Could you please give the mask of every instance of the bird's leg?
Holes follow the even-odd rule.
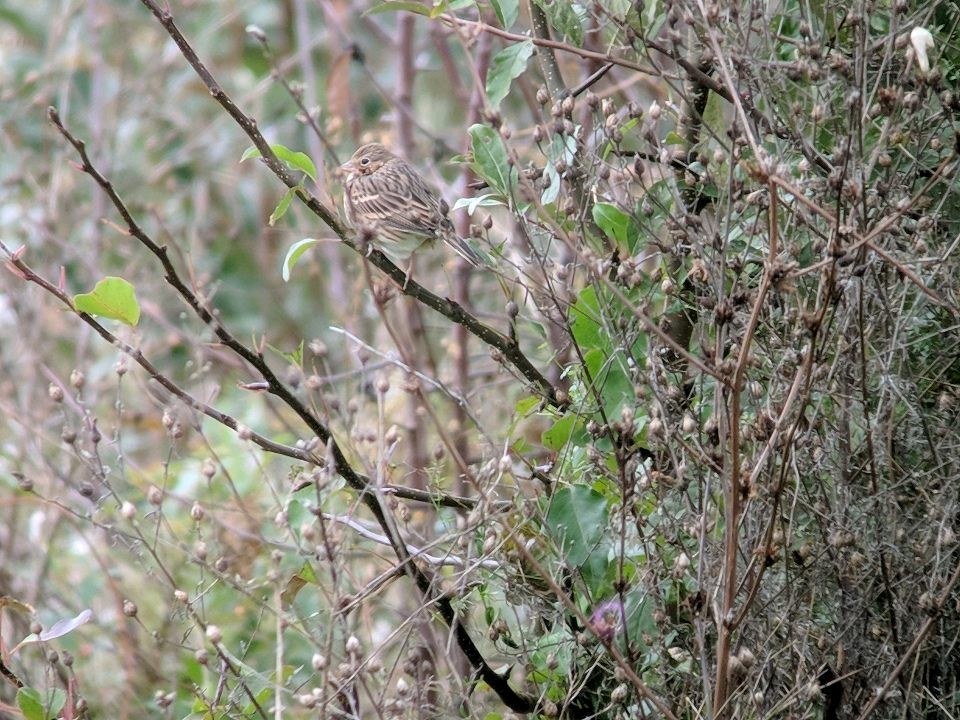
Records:
[[[414,258],[412,254],[405,270],[405,277],[402,289],[405,294],[412,274],[414,263]]]

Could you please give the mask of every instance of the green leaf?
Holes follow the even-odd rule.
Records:
[[[519,15],[519,0],[491,0],[494,11],[501,25],[504,29],[509,30],[517,20]]]
[[[724,100],[715,92],[710,90],[703,116],[704,127],[714,132],[719,128],[723,128],[725,121],[725,114],[726,106]]]
[[[625,243],[630,221],[630,217],[616,206],[608,203],[597,203],[592,210],[593,220],[607,236],[621,243]]]
[[[16,697],[17,705],[27,720],[47,720],[42,699],[38,691],[29,687],[23,687],[18,690]]]
[[[572,414],[569,414],[555,421],[553,425],[542,433],[541,439],[545,447],[556,452],[565,447],[567,443],[578,436],[583,434],[583,426],[578,417]]]
[[[317,173],[315,165],[308,155],[299,151],[294,151],[281,144],[271,144],[270,147],[272,151],[278,158],[292,169],[302,171],[313,180],[317,182]],[[250,147],[242,154],[240,162],[253,158],[261,157],[262,155],[256,147]]]
[[[657,627],[654,617],[654,604],[637,589],[630,593],[625,604],[625,614],[631,640],[635,642],[641,642],[644,636],[656,637]]]
[[[240,162],[243,162],[249,159],[254,158],[261,157],[261,153],[255,146],[251,146],[246,149],[240,158]]]
[[[509,45],[495,55],[490,64],[487,75],[486,88],[488,97],[493,108],[499,108],[501,102],[508,95],[513,80],[525,72],[528,61],[534,51],[535,47],[531,41],[528,40]]]
[[[619,245],[626,248],[632,254],[635,249],[639,239],[639,228],[633,217],[629,215],[616,206],[608,203],[597,203],[592,210],[593,220],[602,231]]]
[[[685,146],[689,143],[680,135],[674,131],[669,131],[664,140],[664,144],[669,145],[681,145]]]
[[[589,285],[580,292],[575,303],[570,307],[571,329],[574,340],[585,350],[608,346],[600,320],[599,304],[595,288]]]
[[[56,718],[60,716],[60,713],[66,702],[66,693],[63,689],[57,688],[52,688],[49,692],[47,699],[47,705],[51,718]]]
[[[547,156],[550,162],[545,165],[544,170],[550,181],[541,196],[541,204],[548,205],[554,203],[558,196],[561,188],[561,175],[556,171],[555,166],[559,160],[563,160],[567,165],[573,165],[576,154],[576,139],[571,135],[559,135],[553,134],[547,149]]]
[[[493,128],[479,124],[474,124],[469,130],[471,138],[473,161],[470,166],[477,174],[488,182],[492,188],[496,190],[506,197],[510,197],[513,188],[516,184],[519,176],[516,169],[509,164],[506,149],[500,136]]]
[[[315,571],[309,561],[305,561],[299,573],[306,581],[312,584],[317,584],[318,580]]]
[[[418,2],[391,0],[379,4],[363,13],[364,16],[389,12],[410,12],[426,16],[430,15],[431,7]]]
[[[313,238],[305,238],[293,244],[288,250],[284,259],[282,267],[282,277],[285,282],[289,282],[292,270],[301,256],[309,249],[321,241]]]
[[[305,342],[301,340],[298,346],[294,347],[291,351],[285,351],[271,344],[267,343],[267,348],[286,360],[290,364],[298,367],[302,367],[302,361]]]
[[[66,693],[62,689],[54,688],[48,690],[45,698],[38,690],[28,687],[19,688],[16,698],[17,704],[24,716],[28,720],[49,720],[58,716],[66,701]]]
[[[308,584],[315,584],[317,581],[316,576],[309,562],[305,562],[299,572],[293,574],[288,580],[281,594],[281,600],[284,607],[289,608],[293,603],[301,589]]]
[[[525,417],[536,408],[539,406],[542,401],[538,396],[527,396],[517,401],[515,408],[519,415]]]
[[[455,203],[452,209],[455,210],[462,208],[467,208],[467,212],[472,215],[478,207],[503,206],[503,201],[499,199],[494,195],[489,193],[473,197],[459,198]]]
[[[112,276],[100,280],[91,292],[75,295],[73,299],[74,306],[78,311],[97,316],[118,320],[130,326],[136,326],[140,317],[140,308],[136,298],[134,286],[122,278]]]
[[[569,165],[573,165],[577,151],[577,143],[574,135],[561,135],[553,134],[548,147],[548,156],[550,160],[554,162],[562,160]],[[575,125],[574,131],[578,131],[581,125]]]
[[[430,11],[429,16],[432,20],[446,12],[455,13],[456,11],[468,8],[475,8],[476,4],[475,0],[438,0],[435,5]]]
[[[303,152],[293,151],[280,144],[275,144],[270,146],[278,158],[286,163],[294,169],[302,171],[309,177],[316,182],[317,180],[317,172],[314,164],[310,157]]]
[[[582,485],[557,489],[551,499],[550,506],[546,516],[546,527],[549,534],[560,547],[563,555],[572,567],[580,567],[597,548],[606,531],[609,518],[607,502],[603,495],[589,487]]]
[[[288,189],[272,213],[269,219],[268,223],[271,227],[284,216],[289,208],[292,200],[295,196],[297,192],[302,186],[298,185],[297,187]]]
[[[584,364],[590,379],[593,383],[603,402],[604,409],[608,417],[615,416],[619,418],[623,404],[632,404],[634,397],[634,388],[627,371],[618,360],[620,356],[618,352],[608,357],[603,350],[594,348],[584,355]]]

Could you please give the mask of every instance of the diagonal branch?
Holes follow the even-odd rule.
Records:
[[[176,44],[187,61],[204,83],[214,98],[234,120],[251,140],[269,169],[289,188],[294,189],[300,200],[350,247],[358,252],[367,252],[348,236],[347,230],[335,213],[305,189],[290,170],[278,159],[259,130],[256,120],[246,115],[222,88],[204,64],[177,26],[170,12],[161,8],[155,0],[141,0],[161,24]],[[569,404],[524,354],[517,341],[482,323],[453,300],[435,295],[410,278],[377,249],[367,253],[369,260],[399,285],[403,293],[410,296],[465,328],[483,342],[499,351],[504,360],[513,365],[542,395],[546,401],[555,406],[563,408]]]

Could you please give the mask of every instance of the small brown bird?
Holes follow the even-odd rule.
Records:
[[[340,167],[346,173],[344,203],[347,217],[354,229],[371,231],[378,247],[396,263],[409,261],[414,252],[422,246],[440,238],[471,264],[477,267],[487,264],[482,255],[457,234],[447,215],[449,205],[428,186],[413,166],[393,154],[379,143],[369,143],[358,148],[349,161]]]

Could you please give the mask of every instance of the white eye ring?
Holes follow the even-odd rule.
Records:
[[[360,164],[364,166],[369,165],[370,161],[369,157],[365,157],[361,159]]]

